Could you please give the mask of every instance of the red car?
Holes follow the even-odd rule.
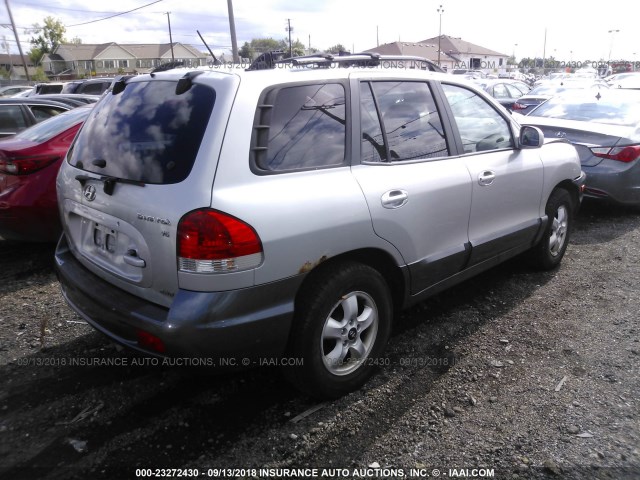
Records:
[[[55,181],[59,168],[73,139],[91,110],[93,104],[73,109],[32,126],[11,137],[0,140],[0,237],[7,240],[16,240],[46,242],[56,242],[62,231],[57,204]]]

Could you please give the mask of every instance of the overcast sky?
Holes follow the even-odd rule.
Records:
[[[640,10],[640,3],[612,0],[594,3],[553,0],[518,1],[506,0],[385,0],[233,0],[238,46],[254,38],[272,37],[279,40],[287,37],[287,18],[291,23],[293,38],[322,51],[338,43],[356,51],[366,50],[380,44],[398,41],[415,42],[437,36],[441,19],[443,33],[518,58],[542,56],[546,45],[546,57],[553,56],[559,60],[603,60],[623,58],[640,63],[640,30],[637,26]],[[84,43],[169,43],[168,11],[173,41],[189,44],[205,52],[198,30],[215,53],[231,48],[227,0],[111,0],[107,2],[96,2],[69,0],[8,0],[25,54],[30,49],[28,28],[50,15],[65,24],[67,40],[77,37]],[[0,22],[3,27],[0,37],[0,51],[6,53],[1,37],[15,54],[17,48],[5,3],[0,2]],[[138,10],[104,20],[100,19],[134,9]],[[444,11],[441,18],[437,11],[441,4]]]

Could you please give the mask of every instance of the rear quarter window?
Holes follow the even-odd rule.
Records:
[[[346,126],[345,89],[343,85],[338,83],[324,83],[288,86],[271,89],[262,95],[255,117],[251,153],[252,158],[251,166],[258,173],[272,173],[340,166],[345,164],[346,138]]]

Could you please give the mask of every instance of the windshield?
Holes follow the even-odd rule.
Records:
[[[615,125],[630,126],[634,127],[640,125],[640,92],[616,92],[607,95],[603,93],[586,96],[582,95],[567,95],[555,97],[542,104],[530,114],[533,116],[585,121]]]
[[[16,134],[13,138],[17,138],[37,143],[42,143],[65,131],[75,125],[84,121],[91,111],[91,107],[78,107],[78,108],[65,112],[36,124]]]
[[[68,157],[71,165],[97,174],[152,184],[178,183],[187,177],[193,165],[215,101],[215,90],[197,83],[186,91],[176,95],[177,81],[151,80],[130,83],[118,94],[109,93],[97,104],[71,149]]]

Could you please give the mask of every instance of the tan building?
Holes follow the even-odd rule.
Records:
[[[439,64],[448,71],[455,69],[466,69],[481,70],[486,73],[497,73],[505,68],[509,56],[471,43],[458,38],[442,35],[443,36],[426,39],[418,42],[395,42],[378,46],[366,51],[392,55],[408,55],[424,57]],[[440,48],[440,56],[437,55]]]
[[[156,67],[174,60],[190,67],[207,65],[208,56],[192,47],[181,43],[165,44],[118,44],[114,42],[102,44],[61,44],[51,53],[44,55],[40,63],[49,79],[63,80],[96,76],[113,76],[121,74],[128,74],[145,73]]]

